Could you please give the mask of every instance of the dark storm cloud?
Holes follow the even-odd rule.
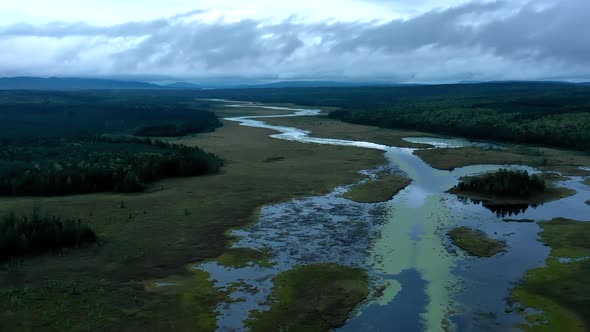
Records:
[[[65,43],[70,37],[79,40],[62,52],[56,51],[55,59],[76,65],[82,75],[97,70],[111,74],[153,74],[190,77],[235,75],[247,77],[322,78],[391,78],[403,80],[494,79],[528,79],[582,76],[590,74],[590,22],[590,1],[572,0],[558,2],[534,1],[518,6],[508,2],[473,2],[441,10],[430,11],[410,19],[385,22],[346,22],[330,21],[311,23],[294,18],[279,22],[246,19],[235,22],[218,21],[208,22],[192,19],[203,11],[194,11],[169,18],[145,22],[133,22],[105,27],[79,23],[56,22],[41,25],[17,24],[0,28],[0,42],[22,38],[34,38]],[[0,73],[11,66],[4,60]]]

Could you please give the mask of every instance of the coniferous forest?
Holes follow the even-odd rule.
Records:
[[[0,196],[50,196],[104,192],[138,192],[144,190],[147,184],[163,178],[193,176],[217,172],[224,163],[219,158],[198,148],[175,145],[159,141],[136,139],[116,139],[97,138],[93,139],[45,139],[17,145],[13,144],[0,146],[0,159],[2,163],[0,170]]]
[[[526,171],[501,169],[496,172],[483,174],[478,176],[467,177],[461,180],[459,184],[452,189],[462,192],[476,193],[489,196],[510,197],[516,197],[525,198],[538,193],[545,191],[546,187],[545,182],[541,176],[536,174],[531,175]]]
[[[63,220],[62,218],[54,216],[42,216],[34,212],[31,216],[22,216],[18,217],[13,214],[6,215],[0,221],[0,262],[16,258],[58,250],[64,248],[74,248],[89,244],[96,242],[97,238],[94,231],[77,220]]]
[[[197,176],[217,172],[224,163],[219,158],[196,147],[186,147],[134,136],[157,136],[161,137],[180,136],[213,131],[222,124],[215,114],[205,110],[191,97],[180,94],[171,96],[165,93],[135,92],[41,92],[0,92],[0,128],[2,135],[0,142],[0,196],[53,196],[102,192],[138,192],[144,190],[148,184],[161,179],[172,177]]]

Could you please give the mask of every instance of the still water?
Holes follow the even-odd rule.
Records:
[[[515,208],[491,209],[479,203],[462,200],[445,192],[457,183],[460,177],[506,167],[536,172],[530,167],[503,165],[478,165],[447,171],[433,169],[413,153],[415,149],[394,147],[368,142],[313,137],[309,131],[290,127],[269,125],[263,121],[268,118],[318,115],[321,110],[240,104],[230,106],[294,112],[289,114],[227,118],[244,126],[270,129],[278,132],[271,137],[309,144],[352,146],[383,151],[388,161],[387,165],[362,172],[370,178],[378,172],[406,173],[414,182],[388,202],[373,204],[356,203],[341,197],[351,187],[343,186],[324,196],[311,197],[263,207],[258,222],[247,229],[233,231],[241,239],[233,246],[266,250],[273,254],[276,265],[269,268],[254,265],[243,268],[228,268],[211,261],[193,268],[208,271],[219,287],[237,289],[231,294],[232,302],[220,305],[219,331],[245,331],[244,322],[251,310],[267,310],[265,303],[272,288],[272,278],[278,274],[299,265],[323,262],[333,262],[352,267],[362,267],[368,271],[372,289],[385,289],[379,297],[374,296],[357,308],[341,331],[495,331],[507,331],[523,320],[521,316],[510,311],[506,299],[515,283],[521,278],[526,270],[543,265],[550,250],[537,241],[540,228],[535,222],[504,222],[505,217],[538,221],[561,217],[583,220],[590,214],[590,207],[583,202],[590,196],[589,188],[582,184],[583,178],[574,177],[559,184],[577,190],[576,196],[534,207],[523,206]],[[484,231],[489,236],[507,241],[508,250],[491,258],[468,257],[455,249],[446,236],[447,231],[458,226],[470,226]],[[407,141],[430,144],[434,148],[453,148],[487,144],[458,139],[411,137]]]

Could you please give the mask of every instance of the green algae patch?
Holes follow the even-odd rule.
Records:
[[[448,234],[455,245],[462,249],[470,255],[481,257],[491,257],[500,252],[505,251],[506,247],[505,242],[489,238],[484,232],[466,227],[459,227],[450,231]]]
[[[371,180],[355,186],[343,196],[346,198],[359,203],[372,203],[385,202],[390,200],[399,192],[405,188],[411,183],[411,179],[402,175],[392,175],[389,174],[380,176],[377,180]]]
[[[590,285],[588,281],[588,274],[590,270],[590,245],[588,241],[590,234],[590,222],[580,222],[560,218],[538,224],[543,228],[541,236],[543,242],[552,248],[550,256],[545,267],[529,270],[519,286],[514,289],[513,296],[521,305],[543,311],[543,320],[537,314],[525,316],[530,324],[520,327],[528,331],[585,331],[590,325]],[[570,259],[561,261],[557,258]]]
[[[254,311],[251,318],[245,322],[252,331],[278,331],[282,330],[305,331],[327,331],[343,325],[347,319],[350,311],[368,296],[368,279],[366,271],[362,269],[346,267],[331,263],[329,264],[316,264],[298,267],[280,274],[273,279],[275,285],[269,303],[271,307],[269,311]]]
[[[274,265],[271,261],[271,254],[266,251],[256,250],[248,248],[230,248],[225,251],[222,255],[218,257],[215,261],[224,266],[236,268],[241,268],[252,265],[258,265],[262,267],[270,267]]]

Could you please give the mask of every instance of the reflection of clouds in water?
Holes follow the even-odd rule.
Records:
[[[415,209],[422,207],[426,202],[426,200],[429,195],[426,191],[422,190],[422,188],[416,186],[411,189],[405,196],[406,199],[403,204],[410,208],[417,208]]]

